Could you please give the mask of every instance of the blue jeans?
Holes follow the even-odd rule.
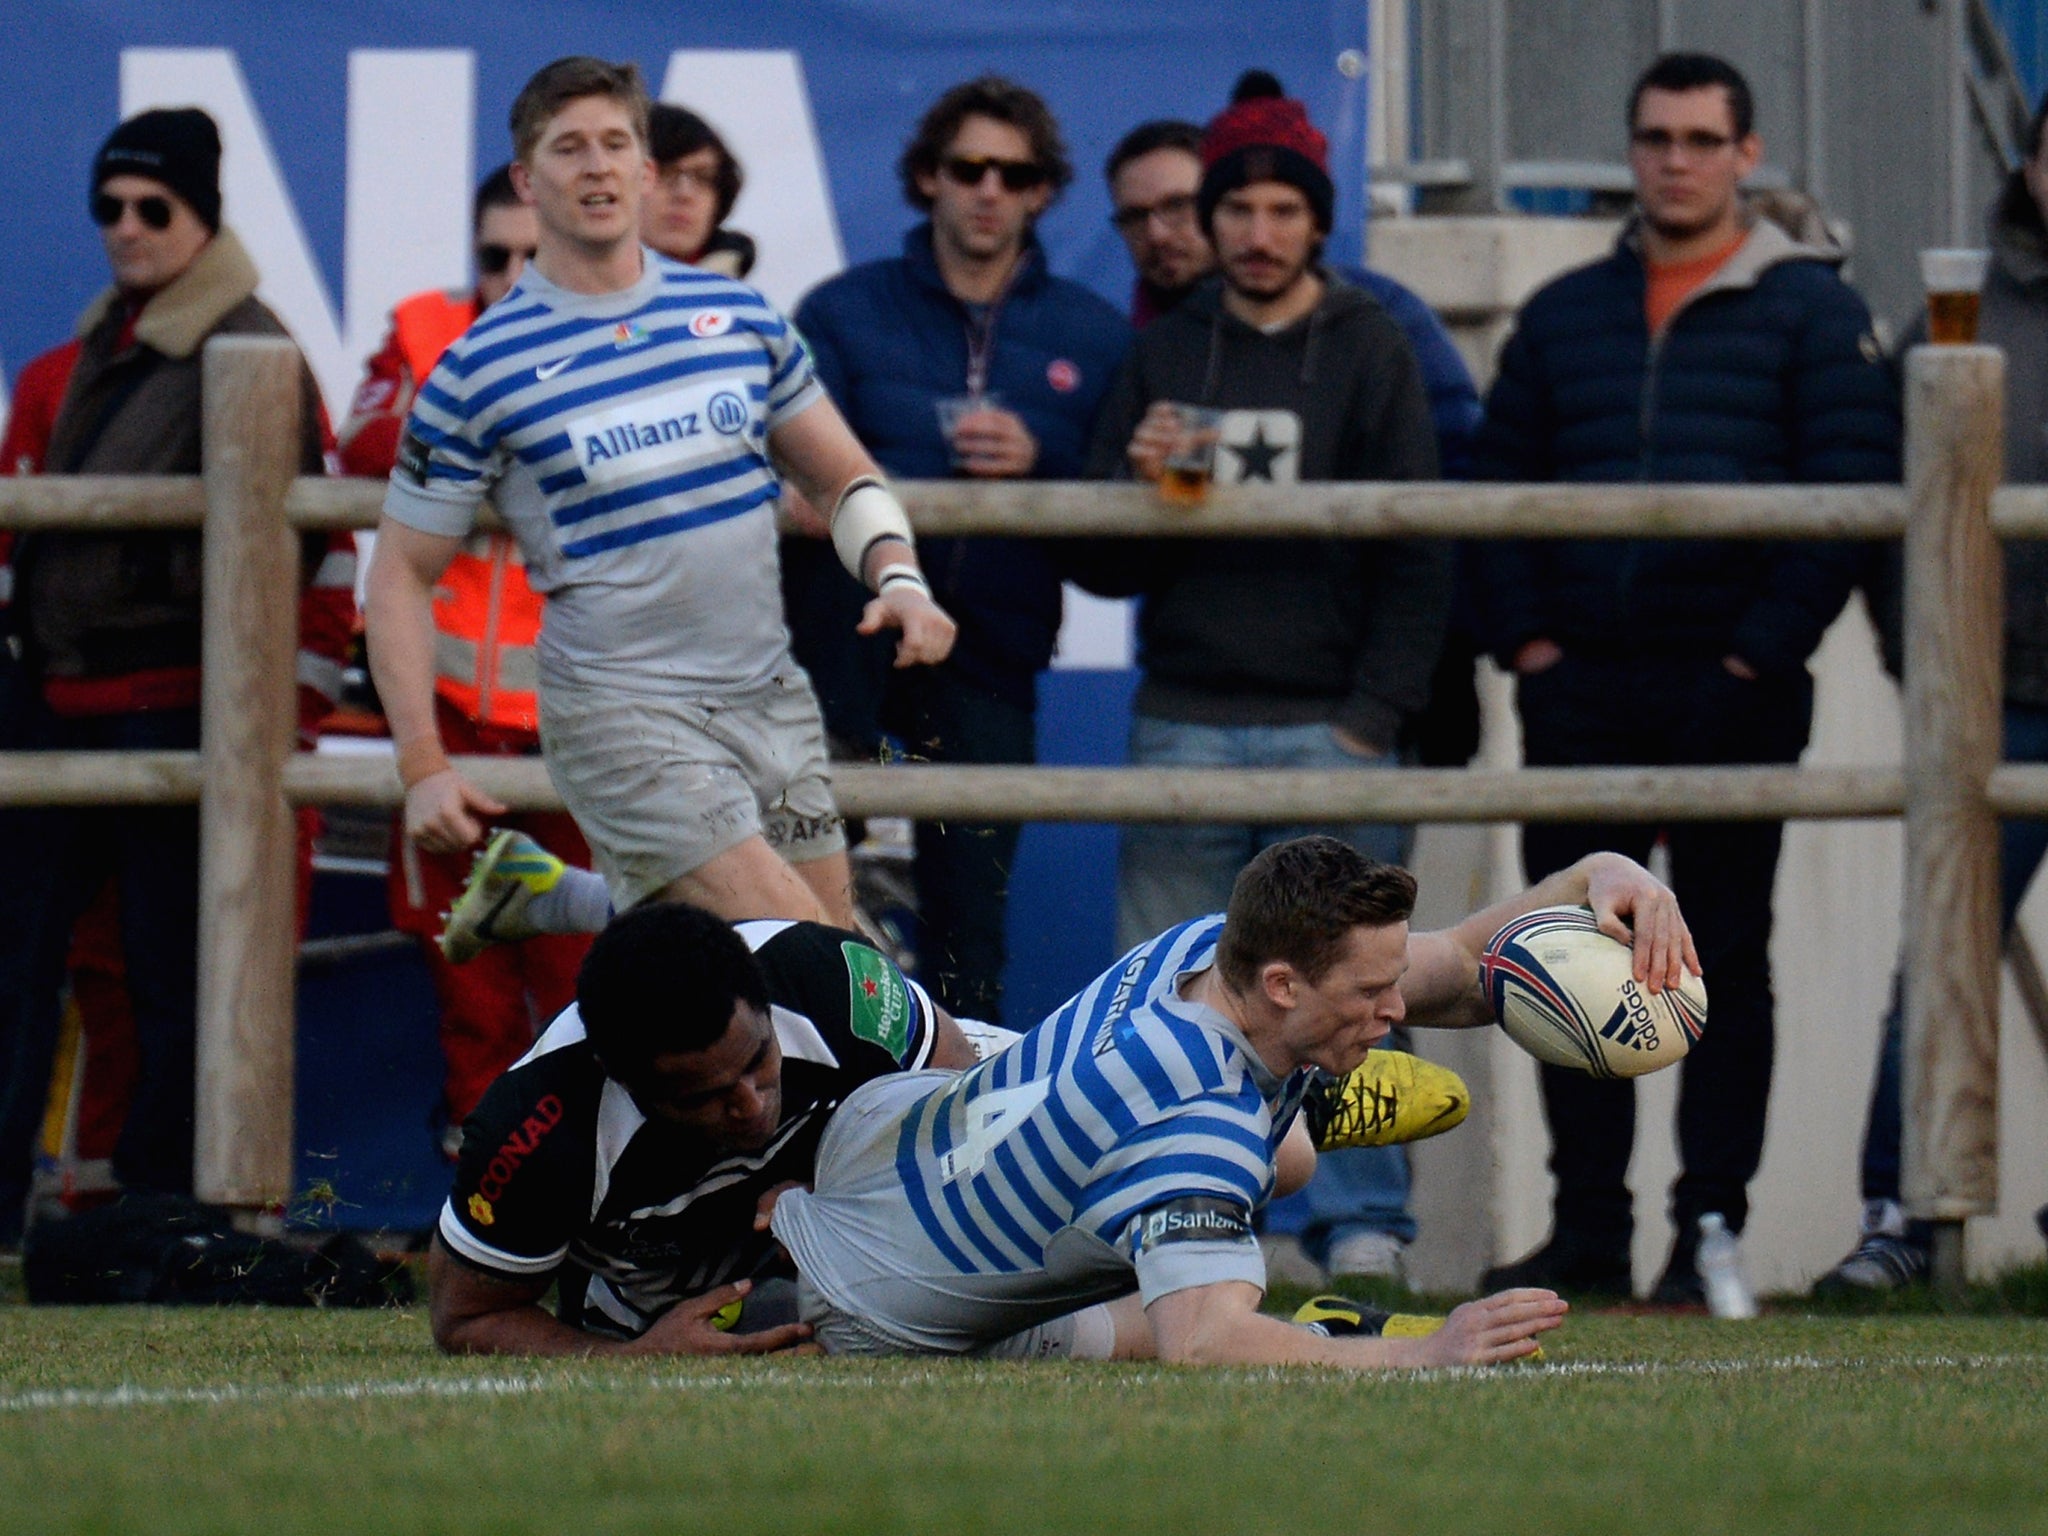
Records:
[[[1123,828],[1118,873],[1118,945],[1124,951],[1189,918],[1224,910],[1237,873],[1259,850],[1311,832],[1334,835],[1375,858],[1397,863],[1407,858],[1411,829],[1390,824],[1330,824],[1278,826],[1145,824]],[[1417,1227],[1408,1207],[1411,1178],[1404,1148],[1349,1149],[1321,1156],[1310,1186],[1267,1207],[1263,1225],[1268,1234],[1295,1236],[1319,1258],[1333,1241],[1370,1230],[1412,1241]],[[1192,766],[1383,769],[1396,765],[1392,755],[1364,759],[1337,744],[1328,725],[1222,727],[1169,721],[1140,715],[1132,721],[1131,765]]]
[[[1895,973],[1890,1007],[1884,1022],[1877,1074],[1871,1098],[1861,1168],[1863,1198],[1899,1200],[1902,1133],[1902,1091],[1903,1003],[1900,977]],[[2000,823],[2001,887],[2001,932],[2009,931],[2032,878],[2048,851],[2048,821],[2008,820]],[[2004,753],[2007,760],[2018,762],[2048,762],[2048,709],[2008,703],[2004,710]]]

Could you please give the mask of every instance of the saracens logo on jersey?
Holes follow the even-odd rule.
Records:
[[[719,310],[705,310],[699,312],[690,319],[688,327],[692,335],[701,338],[713,338],[724,334],[732,328],[733,317],[730,312]]]

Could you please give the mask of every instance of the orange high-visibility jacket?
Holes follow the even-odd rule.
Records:
[[[467,718],[492,728],[537,732],[537,666],[534,648],[541,624],[542,599],[529,588],[517,543],[506,533],[474,535],[450,563],[434,593],[436,692]],[[394,308],[392,334],[357,399],[358,414],[392,411],[401,419],[444,349],[469,326],[479,312],[473,297],[434,290],[410,297]],[[400,370],[398,377],[380,381],[379,375]]]

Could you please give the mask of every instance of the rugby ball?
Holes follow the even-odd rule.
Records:
[[[1509,1037],[1541,1062],[1585,1071],[1598,1078],[1631,1078],[1661,1069],[1683,1058],[1702,1033],[1708,1011],[1702,979],[1688,975],[1681,987],[1652,994],[1633,978],[1631,948],[1600,931],[1590,910],[1576,905],[1535,909],[1506,923],[1487,944],[1480,963],[1480,982],[1493,1013]]]

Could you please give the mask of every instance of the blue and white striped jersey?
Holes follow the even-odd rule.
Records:
[[[831,1303],[914,1349],[967,1350],[1136,1287],[1147,1302],[1181,1289],[1235,1279],[1265,1285],[1250,1217],[1271,1192],[1275,1152],[1301,1101],[1307,1073],[1276,1079],[1232,1022],[1179,996],[1179,980],[1211,965],[1223,919],[1210,916],[1181,926],[1136,949],[1017,1043],[956,1079],[928,1091],[887,1121],[861,1130],[864,1089],[849,1100],[821,1149],[815,1193],[784,1196],[773,1222],[806,1279]]]
[[[789,668],[771,510],[780,486],[765,449],[768,432],[823,397],[807,351],[787,320],[751,287],[643,251],[644,274],[632,288],[599,296],[557,288],[530,265],[515,288],[447,349],[415,400],[384,506],[394,520],[436,535],[466,536],[488,494],[521,543],[529,582],[548,599],[539,650],[543,688],[584,683],[666,693],[678,682],[710,694],[748,689]]]

